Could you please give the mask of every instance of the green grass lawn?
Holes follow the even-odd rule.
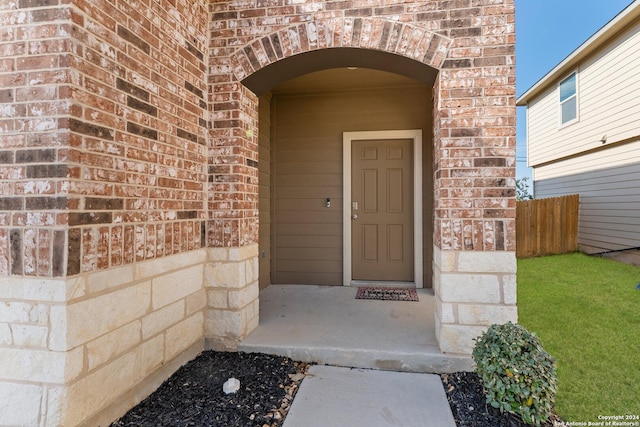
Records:
[[[609,260],[578,254],[570,254],[518,260],[518,294],[519,322],[539,337],[545,350],[557,359],[558,391],[556,398],[556,411],[566,421],[598,421],[598,415],[640,415],[640,290],[635,289],[640,280],[640,268]]]

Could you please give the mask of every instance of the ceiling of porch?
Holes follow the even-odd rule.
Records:
[[[287,81],[277,86],[271,90],[272,94],[276,95],[300,93],[306,93],[349,90],[401,87],[422,86],[421,82],[401,75],[389,72],[365,68],[345,67],[312,72]]]
[[[301,77],[309,79],[309,74],[314,74],[322,70],[333,72],[367,70],[371,72],[375,70],[398,76],[406,76],[409,80],[422,82],[428,86],[432,86],[439,71],[423,63],[401,56],[380,51],[350,48],[340,48],[338,49],[323,49],[296,55],[277,61],[258,70],[241,81],[245,86],[259,96],[287,81]],[[327,79],[324,84],[331,84],[331,80],[337,81],[341,79]]]

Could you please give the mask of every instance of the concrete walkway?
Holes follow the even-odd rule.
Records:
[[[436,427],[455,427],[455,422],[446,398],[440,378],[436,375],[342,368],[316,365],[310,368],[309,375],[303,381],[283,425],[285,427],[346,427],[380,427],[387,426]]]
[[[301,285],[272,285],[260,293],[260,324],[238,347],[238,351],[257,352],[286,356],[299,361],[319,363],[309,369],[309,375],[303,380],[284,423],[284,427],[376,427],[381,426],[456,427],[439,375],[427,374],[472,370],[471,357],[441,354],[435,335],[435,298],[430,290],[418,290],[419,302],[355,300],[357,288]]]
[[[260,293],[260,325],[239,344],[238,351],[257,352],[286,356],[296,360],[338,366],[426,373],[441,373],[472,370],[471,357],[442,354],[438,348],[435,332],[434,297],[430,290],[418,289],[419,302],[355,300],[357,287],[343,287],[296,285],[272,285]]]

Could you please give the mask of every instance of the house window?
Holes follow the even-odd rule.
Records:
[[[561,81],[559,85],[560,99],[560,105],[561,125],[564,125],[574,121],[577,119],[577,76],[575,72],[568,77]]]

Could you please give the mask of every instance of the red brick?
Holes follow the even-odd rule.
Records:
[[[199,220],[176,220],[174,211],[195,210],[197,218],[207,218],[206,244],[213,246],[249,244],[257,240],[257,172],[246,160],[257,161],[257,136],[246,137],[247,130],[257,131],[257,99],[238,80],[279,59],[314,49],[340,46],[379,49],[421,60],[434,67],[442,63],[466,67],[441,69],[435,85],[435,103],[444,109],[434,111],[434,158],[439,168],[436,172],[435,243],[445,249],[453,247],[463,250],[493,250],[513,247],[511,179],[514,175],[515,113],[513,1],[477,6],[469,0],[422,2],[354,0],[286,4],[279,1],[255,0],[253,8],[225,2],[178,4],[166,1],[144,3],[150,10],[137,9],[126,3],[96,3],[85,0],[73,0],[78,8],[58,7],[34,11],[36,20],[65,18],[71,21],[15,26],[0,39],[0,78],[5,96],[15,96],[11,119],[0,120],[3,148],[31,146],[76,147],[58,152],[58,162],[68,163],[68,177],[11,184],[13,195],[69,193],[69,209],[83,214],[84,198],[96,195],[126,197],[124,209],[113,216],[119,225],[87,226],[78,236],[82,272],[195,249],[200,243]],[[20,165],[0,167],[0,180],[24,179],[26,170]],[[37,275],[53,274],[43,248],[38,247]],[[41,217],[42,226],[42,242],[51,241],[51,223]],[[487,236],[499,228],[503,238],[492,247]],[[54,213],[55,222],[63,226],[68,219],[65,213]],[[502,160],[498,163],[473,163],[484,156]],[[183,26],[177,16],[188,17],[189,27]],[[466,209],[467,199],[480,209]],[[60,128],[59,139],[50,137]],[[501,198],[509,199],[503,209]]]

